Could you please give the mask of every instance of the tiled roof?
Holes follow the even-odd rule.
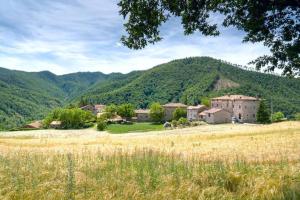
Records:
[[[213,98],[211,99],[213,100],[259,100],[258,98],[242,95],[226,95],[224,96]]]
[[[101,104],[97,104],[93,107],[95,107],[95,109],[100,109],[106,107],[106,105]]]
[[[180,103],[169,103],[162,106],[165,107],[185,107],[186,109],[187,105]]]
[[[210,109],[202,112],[198,115],[204,115],[208,113],[212,114],[217,112],[222,111],[229,112],[223,109],[217,108],[212,108]]]
[[[198,105],[196,106],[189,106],[186,108],[190,110],[195,109],[199,109],[207,107],[204,105]]]
[[[149,114],[150,112],[150,110],[146,109],[147,110],[141,109],[135,110],[135,113],[138,114]]]

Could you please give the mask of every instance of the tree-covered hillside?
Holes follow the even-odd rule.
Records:
[[[260,97],[268,100],[269,106],[272,98],[274,111],[283,111],[285,114],[290,115],[300,111],[300,80],[295,78],[287,78],[245,70],[224,62],[207,57],[198,57],[196,58],[188,58],[174,61],[160,65],[145,71],[135,71],[128,74],[113,73],[108,75],[98,72],[77,73],[59,76],[46,71],[42,72],[33,73],[9,70],[0,68],[0,128],[10,128],[24,123],[27,121],[43,118],[52,108],[64,106],[70,103],[77,103],[81,98],[85,98],[92,103],[117,104],[128,102],[133,104],[137,107],[144,108],[148,106],[151,102],[158,102],[163,103],[179,101],[188,104],[199,104],[202,97],[213,97],[226,94],[241,94]]]
[[[54,108],[63,106],[69,102],[73,97],[77,97],[81,92],[86,90],[94,84],[98,83],[107,79],[109,76],[101,73],[78,73],[59,76],[47,71],[32,73],[5,69],[0,67],[0,129],[9,128],[21,125],[28,121],[42,118],[50,111]]]
[[[95,103],[114,103],[118,104],[124,102],[129,102],[138,107],[145,108],[152,102],[157,101],[161,103],[174,102],[178,101],[188,104],[195,104],[200,103],[200,98],[206,96],[213,97],[230,93],[235,95],[235,93],[253,96],[257,96],[268,100],[269,105],[272,99],[274,111],[282,111],[288,115],[300,111],[300,79],[288,78],[250,71],[245,70],[219,60],[214,59],[207,57],[200,58],[188,58],[174,61],[160,65],[144,72],[136,78],[132,79],[125,77],[119,82],[117,81],[110,83],[106,82],[105,88],[110,88],[104,90],[102,84],[88,91],[84,96],[88,99]],[[128,77],[133,77],[129,73]]]

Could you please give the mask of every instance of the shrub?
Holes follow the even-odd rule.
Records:
[[[187,118],[182,117],[178,120],[178,124],[182,125],[183,126],[188,126],[190,124],[188,120],[187,119]]]
[[[296,121],[300,121],[300,113],[296,113],[294,116],[294,117]]]
[[[261,123],[262,124],[266,124],[271,123],[270,117],[270,113],[264,101],[261,101],[258,109],[257,116],[257,122]]]
[[[105,114],[106,114],[108,119],[114,117],[116,115],[118,108],[116,105],[112,104],[108,106],[106,106],[105,110]]]
[[[104,120],[98,120],[97,123],[97,130],[100,131],[104,131],[107,127],[107,122]]]
[[[119,106],[118,105],[117,114],[119,115],[123,118],[130,119],[134,116],[135,112],[134,114],[134,107],[130,104],[123,104]]]
[[[283,120],[285,116],[284,115],[282,112],[277,112],[273,114],[272,115],[272,122],[278,122]]]
[[[46,129],[47,128],[49,127],[51,122],[54,121],[61,121],[61,128],[64,129],[75,129],[86,128],[92,126],[95,121],[95,117],[91,112],[82,110],[78,108],[75,108],[71,109],[56,109],[52,112],[44,119],[43,123]]]
[[[185,109],[181,108],[177,108],[173,113],[173,119],[175,120],[179,120],[181,118],[186,118],[187,116],[187,111]]]
[[[162,104],[157,103],[153,103],[152,105],[151,103],[150,110],[150,116],[154,123],[155,122],[162,122],[164,117],[164,108],[160,105]]]
[[[173,127],[177,127],[178,126],[178,122],[176,120],[172,120],[171,124]]]
[[[206,97],[202,97],[204,98],[200,98],[202,99],[200,100],[202,105],[206,105],[204,106],[209,107],[211,106],[211,102],[210,98]]]

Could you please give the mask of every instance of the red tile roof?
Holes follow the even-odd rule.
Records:
[[[149,114],[150,112],[150,110],[148,109],[143,110],[145,109],[139,109],[134,111],[136,112],[134,113],[139,114]]]
[[[204,105],[198,105],[196,106],[189,106],[186,108],[190,110],[195,109],[199,109],[207,107]]]

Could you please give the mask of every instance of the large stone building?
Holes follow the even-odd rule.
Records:
[[[225,96],[219,97],[211,99],[211,107],[224,110],[230,113],[231,114],[230,118],[235,117],[239,122],[246,123],[252,123],[256,122],[256,116],[259,105],[260,100],[257,98],[248,96],[240,95],[227,95]]]
[[[187,119],[190,121],[196,121],[200,119],[199,113],[200,113],[208,108],[204,105],[198,105],[196,106],[188,106],[187,109]]]
[[[187,105],[180,103],[169,103],[164,105],[163,104],[165,115],[164,120],[167,121],[169,121],[173,119],[173,113],[177,108],[181,108],[187,110]]]

